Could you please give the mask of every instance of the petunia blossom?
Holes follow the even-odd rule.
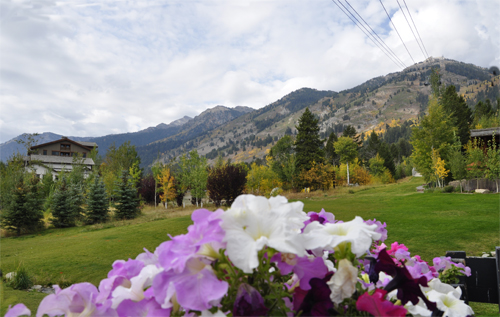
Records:
[[[145,298],[145,290],[150,287],[155,276],[163,270],[155,265],[146,265],[141,271],[138,275],[130,279],[130,287],[119,285],[112,293],[112,307],[116,308],[123,300],[130,299],[134,301],[140,301]]]
[[[224,240],[227,244],[227,254],[234,265],[246,273],[250,273],[259,266],[258,252],[267,246],[284,253],[293,253],[300,257],[306,254],[301,233],[303,224],[308,218],[302,210],[303,202],[288,203],[286,198],[279,196],[268,199],[251,195],[241,195],[235,200],[230,209],[225,212],[222,216],[223,221],[221,226],[226,233]]]
[[[404,307],[392,304],[394,303],[385,299],[385,295],[387,294],[387,291],[380,289],[376,289],[374,293],[370,295],[368,292],[365,293],[359,297],[356,303],[356,307],[358,311],[364,311],[369,313],[374,316],[393,316],[402,317],[406,316],[407,311]]]
[[[175,297],[176,302],[185,309],[197,310],[199,311],[206,310],[219,303],[226,294],[229,286],[227,282],[218,280],[213,271],[210,265],[206,264],[201,258],[190,258],[186,264],[183,272],[177,273],[173,270],[163,271],[154,278],[152,286],[156,300],[164,308],[169,308],[173,306],[172,299]]]
[[[269,308],[265,306],[263,297],[261,295],[255,288],[248,284],[244,283],[239,285],[232,313],[233,313],[233,316],[264,316],[269,312]]]
[[[194,223],[188,227],[188,233],[183,235],[172,237],[170,241],[165,242],[160,245],[155,252],[158,256],[160,265],[166,270],[173,269],[178,273],[183,271],[187,261],[193,257],[205,257],[214,260],[218,255],[219,249],[224,248],[225,244],[223,240],[225,233],[220,226],[221,216],[224,212],[220,209],[214,212],[204,209],[200,209],[194,211],[191,217]]]
[[[338,270],[327,283],[331,289],[331,293],[330,297],[333,302],[337,304],[341,303],[344,299],[352,296],[356,290],[356,286],[358,273],[358,269],[352,265],[350,261],[346,259],[339,260]]]
[[[309,280],[312,278],[323,278],[328,271],[328,269],[323,258],[321,257],[317,257],[309,258],[308,256],[298,257],[293,254],[281,253],[276,253],[271,259],[271,261],[276,262],[281,274],[286,275],[294,272],[300,280],[300,287],[305,290],[310,290]]]
[[[376,224],[369,225],[364,222],[362,218],[357,216],[352,221],[341,223],[327,223],[323,225],[319,224],[319,222],[311,222],[304,230],[305,245],[307,249],[325,248],[333,249],[343,243],[351,243],[351,251],[358,257],[366,253],[374,240],[379,240],[381,237],[381,233],[376,232],[377,226]]]
[[[97,287],[89,283],[78,283],[64,289],[60,289],[57,285],[54,285],[55,293],[47,296],[43,299],[38,308],[36,316],[41,317],[47,315],[51,317],[64,315],[69,316],[116,316],[116,312],[110,307],[111,302],[107,301],[103,303],[97,303],[96,300],[98,293]]]
[[[20,303],[12,307],[9,306],[8,310],[4,317],[10,317],[27,316],[31,316],[31,312],[24,304]]]

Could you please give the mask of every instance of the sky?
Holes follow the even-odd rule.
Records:
[[[0,144],[24,133],[51,132],[68,136],[96,136],[137,131],[188,116],[193,117],[217,105],[261,108],[302,87],[338,91],[351,88],[371,78],[403,70],[370,40],[337,6],[339,0],[215,0],[193,1],[188,0],[140,1],[40,1],[0,0]],[[340,0],[345,7],[351,5],[407,67],[424,60],[427,56],[444,57],[484,67],[500,66],[500,0],[370,0]],[[424,44],[418,45],[418,34]]]

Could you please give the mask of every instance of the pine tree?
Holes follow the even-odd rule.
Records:
[[[470,137],[470,126],[472,122],[472,112],[468,106],[464,98],[456,93],[455,86],[451,85],[446,88],[442,93],[439,101],[442,105],[445,111],[450,115],[457,132],[459,138],[462,145],[466,145]]]
[[[119,180],[115,185],[116,190],[115,195],[115,207],[116,209],[115,214],[116,218],[121,219],[130,219],[134,218],[138,215],[139,211],[138,207],[139,203],[137,196],[137,190],[132,181],[130,176],[128,175],[127,170],[123,170],[121,176]]]
[[[327,141],[325,148],[325,152],[327,161],[333,165],[338,165],[339,161],[339,157],[335,151],[334,144],[334,143],[338,141],[338,138],[335,132],[331,132],[331,133]]]
[[[15,231],[18,236],[22,233],[38,230],[43,227],[43,211],[42,213],[43,200],[39,183],[39,179],[33,174],[28,174],[23,177],[19,177],[15,185],[11,190],[9,203],[5,207],[2,213],[2,227],[11,231]]]
[[[108,202],[107,195],[104,183],[100,177],[96,175],[93,182],[89,184],[89,190],[87,199],[86,216],[86,223],[91,224],[105,222],[108,218],[109,207]]]
[[[52,217],[51,224],[58,228],[70,227],[75,226],[75,218],[74,208],[72,208],[72,204],[71,193],[66,178],[62,178],[62,179],[57,185],[56,189],[52,198],[52,204],[51,208],[52,212]]]
[[[320,139],[319,132],[319,126],[318,124],[319,120],[306,108],[299,120],[299,124],[297,127],[298,133],[295,142],[296,162],[295,160],[296,167],[296,171],[299,172],[303,170],[309,170],[312,166],[313,161],[318,164],[324,162],[324,152],[322,148],[324,142]]]

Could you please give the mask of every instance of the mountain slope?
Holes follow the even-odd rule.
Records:
[[[263,108],[242,116],[188,142],[176,144],[169,144],[165,147],[158,146],[161,161],[166,161],[192,149],[197,149],[199,153],[213,160],[219,152],[235,161],[251,161],[265,156],[268,149],[287,132],[296,133],[295,127],[305,107],[309,108],[320,120],[320,130],[325,138],[331,131],[341,133],[345,125],[352,125],[360,132],[368,132],[374,129],[381,131],[385,125],[397,125],[407,120],[415,120],[425,112],[431,90],[428,81],[432,68],[437,69],[441,76],[442,85],[455,85],[459,93],[465,96],[471,106],[486,98],[494,100],[500,95],[500,76],[493,78],[486,68],[442,58],[430,58],[425,61],[409,67],[403,71],[374,78],[356,87],[337,93],[330,91],[319,91],[308,88],[300,89]]]

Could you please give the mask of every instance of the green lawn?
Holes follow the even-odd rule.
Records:
[[[352,188],[352,195],[343,189],[324,195],[320,198],[304,199],[305,211],[320,211],[322,207],[327,211],[335,214],[336,218],[347,221],[358,215],[365,219],[374,218],[386,223],[389,233],[388,244],[397,241],[406,245],[412,254],[420,254],[424,260],[430,261],[435,256],[444,255],[447,250],[464,250],[470,255],[478,255],[483,251],[492,251],[499,242],[499,216],[500,202],[498,194],[446,194],[434,193],[416,194],[415,187],[423,182],[417,178],[400,184],[362,187]],[[100,280],[105,278],[114,260],[133,258],[145,248],[152,251],[162,242],[168,239],[167,234],[175,235],[185,233],[191,221],[189,216],[173,218],[95,230],[95,226],[47,230],[39,234],[19,237],[1,238],[1,269],[4,274],[15,270],[19,263],[23,263],[39,284],[57,284],[64,286],[74,283],[88,281],[97,286]],[[38,304],[44,295],[13,290],[5,286],[2,291],[1,312],[3,316],[8,305],[23,302],[31,309],[34,316]],[[471,305],[478,315],[495,315],[498,311],[498,305],[474,304]]]

